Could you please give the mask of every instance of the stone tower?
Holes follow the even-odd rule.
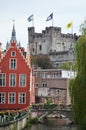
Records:
[[[58,60],[62,61],[63,59],[64,61],[67,60],[65,61],[72,60],[70,59],[71,57],[70,57],[72,54],[72,59],[73,61],[74,59],[74,49],[76,41],[78,38],[79,37],[75,34],[63,34],[61,31],[61,27],[54,27],[50,26],[52,27],[46,27],[45,30],[42,30],[42,33],[37,33],[35,32],[35,28],[33,27],[28,27],[28,41],[30,48],[30,54],[33,55],[49,55],[51,60],[51,61],[58,62]],[[68,53],[73,52],[70,54]],[[62,57],[64,58],[61,58]]]

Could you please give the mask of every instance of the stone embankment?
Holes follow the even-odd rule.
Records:
[[[25,114],[25,115],[15,120],[6,122],[0,122],[0,130],[10,130],[15,129],[16,130],[20,130],[26,126],[27,120],[27,114]]]

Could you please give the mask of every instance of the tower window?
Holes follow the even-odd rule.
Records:
[[[34,53],[34,49],[33,47],[33,51]]]
[[[42,49],[42,46],[40,44],[39,46],[39,51],[43,50]]]

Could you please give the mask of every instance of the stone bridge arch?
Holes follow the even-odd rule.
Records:
[[[62,115],[60,116],[64,115],[64,116],[72,121],[73,121],[72,114],[71,110],[56,110],[52,112],[55,113]]]
[[[63,115],[70,120],[73,121],[72,114],[71,110],[62,109],[60,110],[51,110],[47,109],[44,109],[40,110],[36,110],[36,112],[39,111],[37,112],[41,112],[41,114],[40,119],[41,119],[49,115],[50,114],[55,114],[55,112],[58,116],[58,114]],[[33,111],[34,111],[34,110],[33,109]]]

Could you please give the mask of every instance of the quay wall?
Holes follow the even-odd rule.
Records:
[[[1,124],[0,122],[0,130],[13,130],[11,129],[15,130],[20,130],[26,126],[27,120],[27,116],[25,116],[21,118],[14,121],[13,121],[8,122],[4,123]],[[15,129],[14,128],[15,126]]]

